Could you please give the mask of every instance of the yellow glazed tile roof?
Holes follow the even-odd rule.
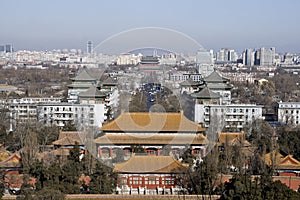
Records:
[[[283,156],[282,154],[275,150],[274,151],[269,153],[265,155],[265,163],[268,165],[274,164],[276,169],[300,169],[300,163],[299,161],[292,157],[292,155]]]
[[[114,145],[120,144],[118,145],[127,144],[145,144],[143,145],[150,144],[164,145],[167,144],[173,144],[186,145],[184,144],[200,145],[207,144],[208,142],[207,138],[201,134],[177,134],[143,134],[110,134],[108,133],[94,140],[96,144],[116,144]]]
[[[188,166],[174,159],[170,156],[133,156],[128,160],[122,163],[120,163],[116,164],[114,170],[112,171],[119,173],[184,173]]]
[[[192,133],[200,132],[204,132],[205,129],[200,125],[188,119],[184,116],[182,112],[180,113],[165,113],[143,112],[136,112],[130,113],[126,112],[121,114],[118,118],[113,121],[103,125],[101,128],[102,131],[107,132],[113,132],[111,131],[120,132],[194,132]]]

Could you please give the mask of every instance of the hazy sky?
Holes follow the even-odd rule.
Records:
[[[67,48],[86,49],[86,41],[91,40],[96,45],[110,36],[129,29],[143,27],[160,27],[172,29],[186,34],[192,37],[205,48],[217,50],[223,47],[231,48],[241,51],[245,48],[276,47],[278,51],[283,52],[287,51],[300,53],[300,0],[192,0],[188,1],[170,0],[110,0],[106,1],[94,0],[53,0],[49,1],[33,0],[22,1],[18,0],[0,0],[1,15],[0,22],[0,44],[12,43],[15,49],[47,50]]]

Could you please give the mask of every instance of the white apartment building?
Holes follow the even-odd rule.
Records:
[[[109,108],[114,106],[117,104],[118,92],[112,93],[113,95],[108,94],[108,95],[104,97],[103,101],[95,101],[95,102],[83,100],[80,104],[67,103],[61,102],[61,98],[33,98],[11,99],[0,101],[5,107],[9,108],[10,118],[10,130],[13,130],[18,124],[27,123],[32,123],[41,122],[47,125],[55,125],[61,127],[65,126],[68,123],[74,124],[80,126],[94,126],[101,127],[103,122],[108,118],[107,114]],[[94,100],[96,99],[94,93]]]
[[[275,107],[275,112],[277,116],[277,121],[283,123],[297,126],[298,125],[300,124],[300,102],[278,102]]]
[[[201,79],[203,79],[201,74],[197,73],[190,73],[178,71],[174,72],[170,72],[169,75],[169,79],[170,81],[179,82],[185,81],[189,79],[191,79],[196,82],[199,82],[203,80]]]
[[[195,104],[195,122],[200,123],[206,128],[210,127],[212,125],[219,125],[221,129],[226,128],[224,129],[241,131],[245,125],[250,124],[257,119],[262,119],[262,106],[259,106],[251,104],[231,104],[227,105],[209,104]]]
[[[38,115],[37,116],[38,120],[46,125],[55,125],[61,127],[65,126],[68,123],[73,124],[79,129],[83,128],[81,127],[94,126],[101,127],[103,122],[107,119],[106,112],[106,108],[105,104],[79,104],[63,103],[58,104],[41,104],[37,106],[37,111]]]
[[[11,104],[27,104],[44,103],[58,103],[62,102],[62,98],[52,97],[24,97],[26,98],[14,99],[8,99],[7,98],[6,103]]]
[[[117,65],[137,65],[140,61],[141,55],[135,56],[137,55],[131,54],[121,54],[117,59]]]
[[[37,114],[36,107],[37,109],[37,104],[33,103],[13,103],[8,105],[9,111],[10,112],[11,128],[16,126],[16,124],[28,122],[36,122],[37,120]]]
[[[9,115],[10,131],[12,131],[17,125],[18,124],[27,123],[25,122],[33,123],[37,122],[37,105],[41,103],[47,104],[50,103],[59,103],[63,100],[61,98],[45,97],[28,98],[30,97],[26,98],[16,99],[9,99],[1,100],[1,104],[5,107],[9,109]]]

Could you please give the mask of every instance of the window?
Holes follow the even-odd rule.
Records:
[[[165,177],[165,184],[168,185],[174,185],[174,179],[171,177]]]
[[[132,184],[137,185],[142,184],[142,180],[141,177],[132,177]]]
[[[155,185],[155,177],[149,177],[149,185]]]

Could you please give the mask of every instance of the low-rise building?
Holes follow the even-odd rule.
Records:
[[[195,104],[195,122],[203,124],[203,127],[207,128],[214,124],[214,125],[218,124],[218,125],[221,130],[224,128],[229,131],[239,131],[243,130],[244,126],[249,124],[250,125],[254,120],[258,119],[262,119],[262,106],[251,104],[231,104],[227,105],[209,104]]]
[[[106,120],[105,111],[105,104],[79,104],[63,103],[58,104],[42,104],[37,106],[37,113],[38,111],[37,120],[47,125],[55,125],[61,127],[65,126],[67,124],[74,124],[78,128],[86,126],[94,126],[101,127],[103,122]]]
[[[113,171],[118,174],[118,183],[117,190],[119,194],[172,194],[178,194],[181,190],[180,184],[178,182],[178,175],[186,172],[188,165],[182,163],[169,156],[133,156],[128,160],[122,163],[116,164]]]
[[[278,123],[279,122],[296,126],[300,124],[300,102],[278,102],[275,107],[275,112]]]

